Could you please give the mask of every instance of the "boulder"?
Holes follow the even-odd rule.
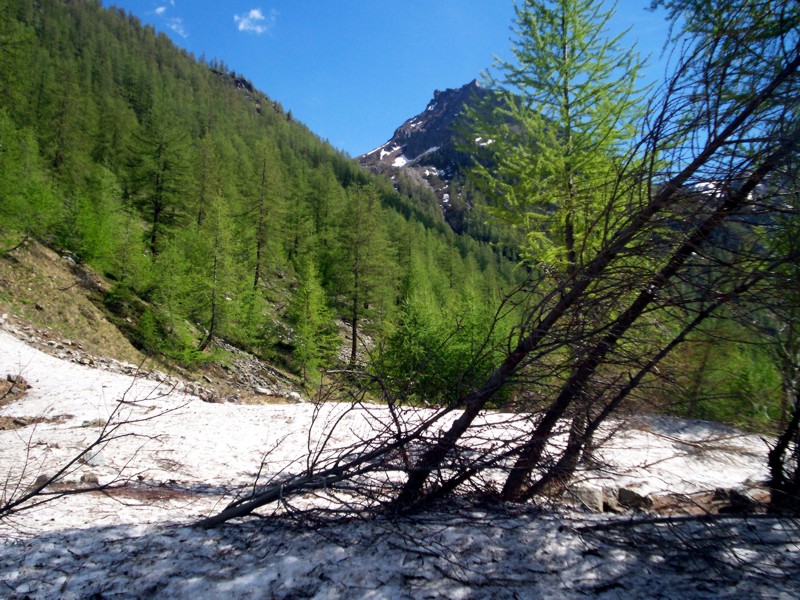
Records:
[[[616,490],[604,490],[603,512],[619,514],[626,512],[626,508],[621,505],[617,498],[617,494]]]
[[[653,501],[649,495],[644,494],[640,491],[632,488],[620,488],[617,495],[617,499],[621,505],[628,508],[643,509],[652,507]]]
[[[747,492],[741,492],[735,489],[723,489],[719,488],[715,490],[714,500],[727,502],[727,504],[718,509],[720,514],[744,514],[754,512],[758,504]]]
[[[99,486],[99,479],[97,475],[93,473],[86,473],[81,476],[80,480],[80,484],[82,484],[82,486],[89,487]]]
[[[102,466],[106,465],[107,461],[105,456],[102,451],[98,449],[94,449],[89,451],[81,457],[80,462],[92,466]]]
[[[48,483],[50,482],[51,476],[43,473],[38,475],[35,481],[31,486],[30,491],[34,491],[38,492],[45,488]]]
[[[605,496],[603,489],[590,486],[575,486],[567,489],[566,493],[567,497],[584,507],[593,512],[603,512]]]

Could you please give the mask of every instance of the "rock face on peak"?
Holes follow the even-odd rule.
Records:
[[[409,119],[397,128],[390,140],[359,158],[360,163],[374,172],[388,174],[398,184],[398,178],[405,178],[428,187],[435,193],[446,217],[454,229],[458,230],[451,198],[450,182],[462,174],[471,157],[457,150],[459,122],[466,106],[484,100],[490,92],[474,80],[460,88],[441,91],[437,90],[423,112]]]

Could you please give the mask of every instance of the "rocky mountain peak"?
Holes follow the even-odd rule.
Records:
[[[425,166],[441,170],[448,179],[460,165],[456,149],[456,124],[466,105],[481,98],[485,92],[476,79],[459,88],[434,91],[433,97],[423,112],[409,119],[396,129],[391,139],[382,145],[359,158],[363,165],[383,172],[386,167]]]
[[[459,121],[463,115],[465,107],[483,100],[489,92],[479,84],[476,79],[459,88],[434,91],[433,97],[422,112],[406,121],[396,129],[392,137],[382,145],[358,158],[360,163],[374,172],[388,174],[397,185],[400,179],[409,179],[432,190],[438,199],[445,216],[453,228],[459,230],[453,217],[453,208],[449,185],[452,180],[461,174],[470,161],[469,157],[458,150]]]

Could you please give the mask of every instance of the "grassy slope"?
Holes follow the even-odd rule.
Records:
[[[33,326],[53,331],[54,336],[66,338],[81,346],[89,353],[135,364],[142,363],[143,356],[128,341],[117,328],[106,319],[104,313],[91,301],[105,291],[107,284],[100,276],[84,265],[77,265],[40,244],[32,242],[0,258],[0,313],[8,313]]]

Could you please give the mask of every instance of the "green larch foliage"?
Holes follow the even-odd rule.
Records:
[[[294,348],[294,356],[304,380],[308,381],[317,377],[319,367],[330,362],[335,355],[340,342],[337,334],[332,312],[328,307],[325,294],[313,259],[309,254],[301,258],[298,270],[298,286],[292,297],[288,310],[289,321],[292,327],[292,341]]]
[[[0,241],[0,251],[8,250],[28,235],[46,239],[52,234],[52,227],[58,222],[59,206],[55,193],[48,180],[45,167],[39,153],[38,145],[33,130],[17,128],[5,109],[0,107]]]
[[[141,132],[135,139],[131,192],[134,205],[138,207],[148,225],[148,245],[151,257],[155,260],[171,230],[186,218],[186,203],[185,188],[189,167],[187,156],[187,136],[176,121],[173,110],[163,101],[153,107]]]
[[[604,234],[603,222],[615,208],[606,206],[607,186],[615,180],[615,161],[624,151],[624,144],[632,138],[640,111],[636,80],[641,63],[636,52],[621,46],[620,36],[609,38],[605,32],[612,12],[603,10],[600,0],[525,0],[517,5],[513,44],[514,61],[498,63],[499,76],[489,81],[502,97],[499,109],[478,108],[471,116],[474,139],[473,150],[485,159],[472,175],[474,183],[489,196],[493,214],[513,224],[528,237],[523,250],[529,260],[568,273],[584,261],[596,240]]]
[[[378,315],[387,296],[385,289],[388,284],[389,274],[388,241],[382,224],[381,211],[376,189],[370,186],[364,187],[358,186],[348,190],[346,204],[341,216],[340,228],[339,273],[340,288],[347,317],[350,323],[351,346],[350,351],[350,362],[354,363],[357,358],[358,340],[362,327],[362,321]]]

